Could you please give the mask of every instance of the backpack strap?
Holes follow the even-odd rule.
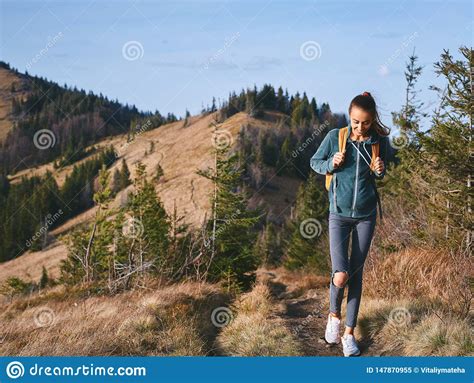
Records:
[[[345,127],[339,130],[339,142],[338,140],[339,150],[341,152],[345,152],[346,145],[347,141],[348,133],[348,127]]]
[[[344,127],[339,130],[338,139],[338,147],[340,152],[345,152],[346,145],[348,134],[348,127]],[[326,176],[326,180],[325,185],[327,190],[329,190],[330,185],[332,178],[333,175],[327,172]]]
[[[372,152],[370,169],[374,172],[375,172],[375,164],[376,158],[380,156],[380,147],[379,142],[375,142],[377,143],[372,144]],[[381,220],[383,219],[381,203],[380,197],[377,188],[375,180],[375,176],[371,177],[375,192],[379,214]]]

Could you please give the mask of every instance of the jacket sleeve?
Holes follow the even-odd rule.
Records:
[[[376,173],[378,172],[374,171],[375,178],[378,179],[383,179],[386,173],[386,169],[388,164],[389,150],[390,150],[389,145],[389,138],[387,137],[382,137],[380,141],[380,157],[382,160],[384,164],[384,170],[380,173]]]
[[[334,171],[332,151],[331,148],[331,131],[326,134],[326,135],[315,153],[310,160],[310,167],[316,172],[323,175],[327,173],[331,173]]]

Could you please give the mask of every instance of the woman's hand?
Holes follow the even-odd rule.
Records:
[[[341,166],[344,161],[345,152],[338,152],[334,155],[333,160],[333,164],[334,168],[337,168]]]
[[[374,167],[376,172],[380,174],[381,173],[383,172],[384,168],[384,164],[380,157],[377,157],[375,161],[375,163]]]

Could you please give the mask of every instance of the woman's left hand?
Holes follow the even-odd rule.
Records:
[[[381,173],[383,172],[384,168],[384,164],[380,157],[377,157],[375,161],[375,165],[374,167],[376,172],[380,174]]]

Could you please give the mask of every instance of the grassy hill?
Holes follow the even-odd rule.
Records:
[[[125,159],[131,171],[131,177],[135,175],[135,164],[140,160],[149,170],[149,178],[153,179],[158,163],[163,168],[164,176],[156,185],[156,191],[168,213],[172,213],[175,205],[179,215],[185,216],[186,222],[196,228],[201,225],[206,214],[210,212],[209,194],[212,189],[211,183],[206,179],[196,174],[196,171],[212,165],[212,138],[214,114],[192,116],[185,127],[182,120],[138,134],[133,141],[127,142],[127,134],[104,139],[86,149],[103,148],[113,144],[119,155],[119,160]],[[58,239],[50,244],[48,248],[38,252],[28,251],[23,255],[10,261],[5,262],[0,270],[0,282],[11,276],[17,276],[29,280],[37,280],[41,275],[42,266],[46,267],[53,277],[57,277],[59,261],[66,257],[66,248],[59,238],[79,225],[89,222],[94,216],[97,207],[93,207],[62,224],[49,233]],[[279,176],[275,174],[261,190],[253,190],[251,204],[255,206],[264,204],[269,213],[283,218],[291,213],[287,203],[295,200],[297,191],[301,181],[287,176]],[[228,131],[235,146],[242,125],[250,125],[258,129],[271,129],[274,124],[272,117],[277,113],[270,113],[268,120],[253,118],[241,111],[218,125],[220,129]],[[76,163],[66,166],[58,170],[54,169],[53,163],[49,163],[32,168],[25,169],[9,176],[13,184],[24,177],[40,176],[51,170],[58,185],[62,185],[67,175],[71,173],[73,165],[86,161],[87,157]],[[124,200],[127,190],[122,190],[114,199],[113,206],[119,206]],[[117,161],[109,168],[112,172],[121,166],[121,162]],[[151,143],[155,144],[153,153],[148,154]]]

